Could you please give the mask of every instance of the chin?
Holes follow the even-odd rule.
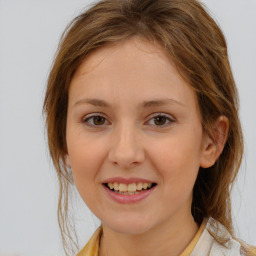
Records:
[[[146,232],[151,228],[152,224],[145,222],[145,220],[138,220],[130,219],[130,217],[127,221],[127,219],[120,220],[122,219],[114,220],[113,222],[101,223],[106,226],[110,229],[118,233],[120,233],[130,235],[138,235]]]

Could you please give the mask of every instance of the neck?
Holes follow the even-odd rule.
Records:
[[[171,221],[165,222],[158,226],[144,233],[140,234],[133,235],[127,234],[121,234],[114,231],[108,227],[102,224],[103,228],[103,234],[101,239],[100,246],[99,256],[149,256],[153,255],[164,256],[177,256],[181,254],[189,244],[192,240],[198,230],[198,226],[195,222],[192,216],[184,216],[184,219],[179,216]]]

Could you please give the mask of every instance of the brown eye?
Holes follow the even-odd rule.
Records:
[[[84,119],[83,122],[84,123],[89,126],[93,127],[94,126],[101,126],[105,125],[106,120],[107,119],[101,116],[91,116],[89,117]]]
[[[93,116],[93,121],[94,125],[103,125],[105,121],[105,118],[104,118],[100,116],[95,116],[94,118]]]
[[[167,119],[165,116],[157,116],[159,117],[155,117],[154,120],[155,124],[159,126],[160,125],[161,126],[165,124]]]
[[[154,126],[158,128],[162,128],[166,127],[170,125],[174,122],[175,122],[175,120],[172,116],[165,114],[159,114],[157,115],[156,115],[150,119],[148,123],[152,126]]]

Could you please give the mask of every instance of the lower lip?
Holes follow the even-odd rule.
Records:
[[[151,187],[151,189],[140,192],[138,194],[130,195],[124,195],[116,193],[109,189],[104,185],[102,185],[105,190],[110,197],[115,201],[122,204],[135,203],[141,201],[146,198],[152,194],[156,187],[155,185],[152,189]]]

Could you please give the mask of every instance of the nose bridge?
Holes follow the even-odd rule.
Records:
[[[124,122],[117,127],[113,133],[111,145],[109,155],[109,160],[115,164],[126,169],[128,169],[144,161],[144,151],[141,142],[138,128],[133,124],[126,122]]]

